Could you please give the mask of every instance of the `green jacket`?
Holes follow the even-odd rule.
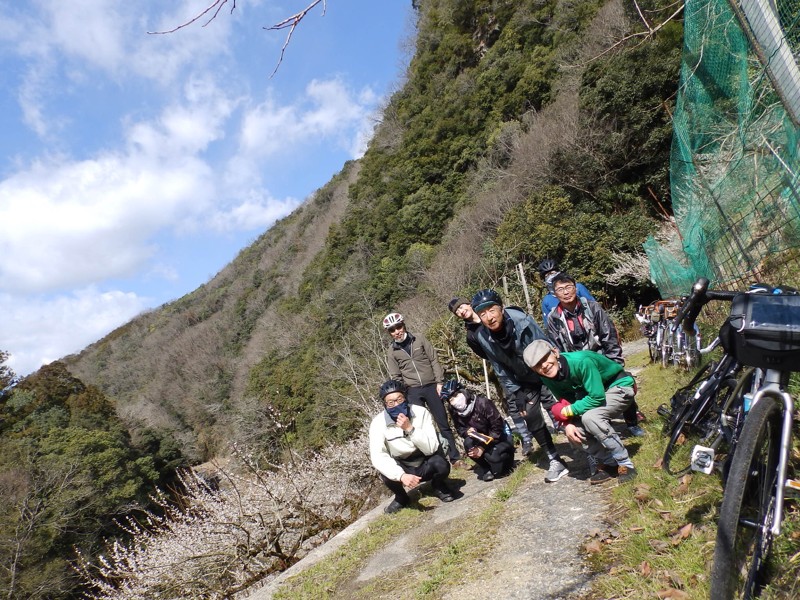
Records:
[[[580,351],[562,353],[559,358],[559,377],[553,379],[544,377],[540,378],[557,399],[566,399],[571,403],[574,415],[581,415],[592,409],[605,404],[605,394],[608,389],[615,386],[634,387],[635,383],[633,377],[625,371],[623,366],[596,352],[584,350]]]

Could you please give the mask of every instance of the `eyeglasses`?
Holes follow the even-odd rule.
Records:
[[[399,324],[388,328],[387,331],[390,333],[392,333],[404,328],[404,326],[403,324]]]
[[[399,405],[401,403],[405,401],[405,397],[401,396],[399,398],[395,399],[390,399],[388,398],[384,399],[384,404],[386,408],[392,408]]]
[[[571,284],[569,284],[560,286],[554,288],[554,291],[558,293],[564,293],[572,290],[575,289],[575,285]]]

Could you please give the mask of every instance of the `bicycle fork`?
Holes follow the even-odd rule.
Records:
[[[794,402],[791,395],[782,389],[778,383],[773,381],[768,383],[757,392],[753,399],[753,405],[765,396],[771,397],[783,404],[783,415],[776,487],[774,511],[771,529],[773,536],[780,535],[783,518],[784,495],[787,488],[793,491],[800,491],[800,481],[787,479],[787,468],[791,447],[793,414],[794,410]]]

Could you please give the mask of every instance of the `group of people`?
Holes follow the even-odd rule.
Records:
[[[562,429],[570,443],[586,450],[590,471],[589,483],[600,484],[615,478],[622,484],[636,477],[636,469],[611,420],[623,418],[631,435],[645,435],[638,423],[642,417],[635,402],[636,384],[625,368],[618,333],[607,313],[585,288],[547,258],[537,268],[548,290],[542,302],[544,329],[521,308],[505,305],[495,289],[479,290],[471,299],[453,298],[448,309],[465,323],[466,341],[474,353],[491,364],[507,399],[508,413],[522,441],[523,455],[531,453],[534,438],[547,457],[546,483],[555,483],[570,472],[555,446],[543,410],[550,413],[555,426]],[[514,444],[510,428],[494,403],[455,380],[446,381],[432,344],[422,335],[408,332],[402,315],[393,311],[384,318],[383,326],[392,338],[387,357],[390,379],[379,388],[384,410],[374,418],[369,429],[370,459],[394,497],[384,512],[393,513],[410,504],[407,490],[429,481],[436,497],[448,503],[458,495],[447,483],[451,467],[465,466],[455,441],[448,413],[480,480],[490,481],[513,470]]]

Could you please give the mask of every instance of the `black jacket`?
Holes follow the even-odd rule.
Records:
[[[468,401],[475,400],[475,405],[471,413],[466,416],[459,415],[448,402],[450,413],[457,431],[462,438],[467,438],[467,431],[471,426],[478,432],[492,437],[496,441],[504,439],[504,429],[505,421],[497,408],[490,400],[483,396],[467,390],[463,390]]]

